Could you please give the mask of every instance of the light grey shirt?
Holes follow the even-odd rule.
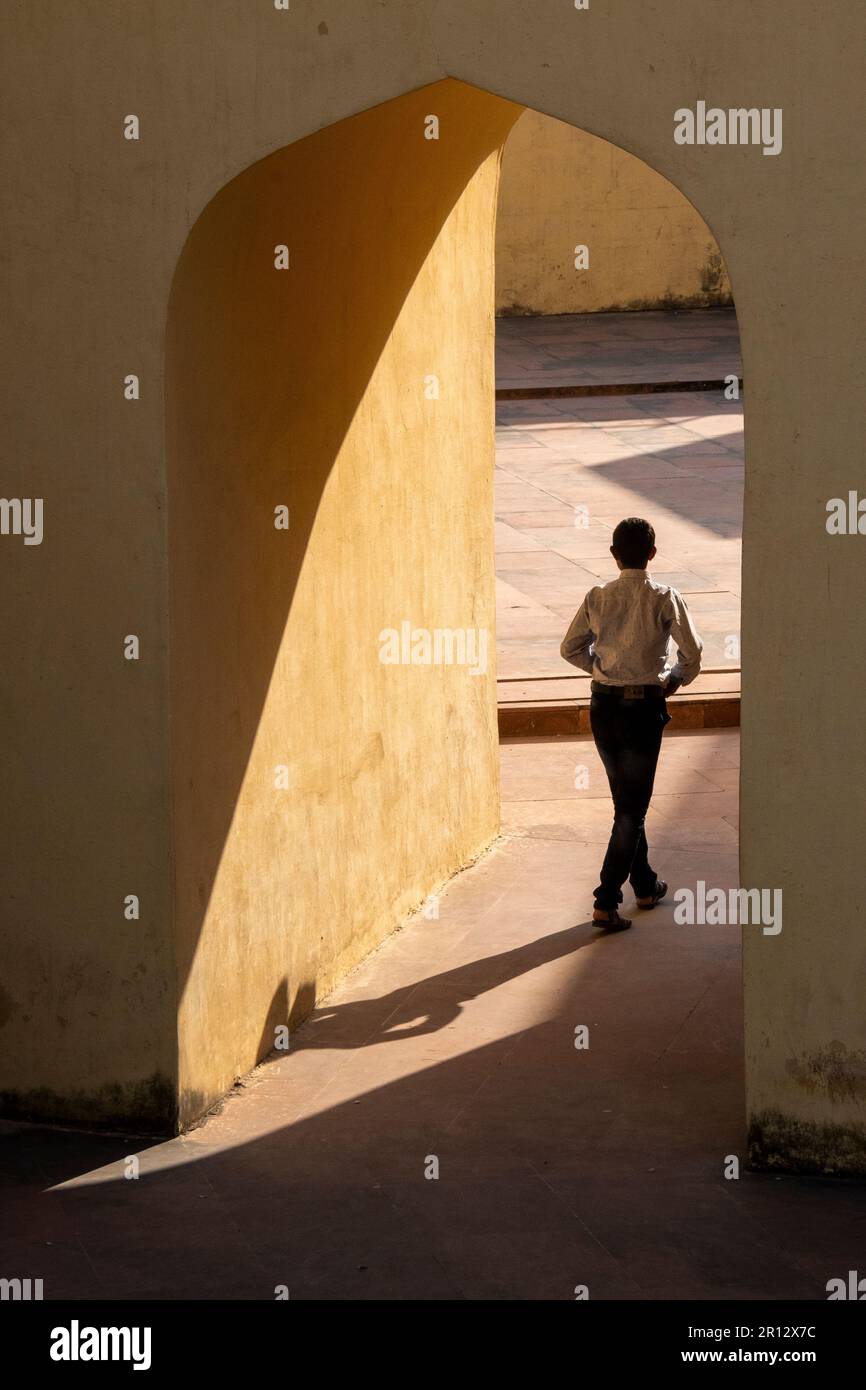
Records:
[[[679,685],[688,685],[699,674],[702,645],[682,595],[672,587],[655,583],[646,570],[623,569],[616,580],[591,588],[574,618],[561,645],[561,654],[565,660],[590,674],[601,683],[617,685],[665,684],[670,676]],[[669,659],[670,639],[677,645],[677,661],[671,666]]]

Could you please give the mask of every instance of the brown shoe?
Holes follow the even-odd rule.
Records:
[[[599,918],[593,917],[593,925],[604,931],[613,932],[625,930],[631,927],[632,923],[630,919],[623,918],[616,909],[608,910],[606,918]]]
[[[657,880],[655,889],[653,894],[650,898],[644,899],[636,898],[636,902],[639,907],[644,910],[649,910],[653,908],[664,899],[668,891],[668,884],[662,880]]]

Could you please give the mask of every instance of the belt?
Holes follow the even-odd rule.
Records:
[[[612,697],[616,696],[628,700],[642,699],[646,697],[655,698],[664,698],[664,692],[661,686],[657,684],[633,685],[620,686],[603,683],[593,680],[591,686],[591,693]]]

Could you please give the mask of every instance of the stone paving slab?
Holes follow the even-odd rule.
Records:
[[[616,577],[616,569],[609,552],[613,528],[624,515],[645,515],[655,526],[659,552],[650,569],[654,579],[677,587],[686,597],[704,642],[705,667],[739,671],[740,589],[743,470],[743,402],[727,402],[717,393],[684,393],[534,402],[500,402],[497,408],[496,533],[498,674],[501,681],[566,675],[573,670],[559,656],[559,643],[588,588]]]
[[[558,654],[559,641],[588,587],[616,576],[609,550],[612,528],[626,514],[648,515],[656,527],[659,552],[651,573],[686,594],[705,643],[705,666],[739,672],[740,579],[744,453],[742,403],[725,401],[722,392],[672,391],[652,394],[499,401],[497,408],[496,528],[498,592],[498,675],[504,681],[562,675],[571,670]],[[718,379],[742,372],[735,311],[723,309],[664,313],[514,317],[497,319],[497,388],[610,387],[630,382],[656,383]]]
[[[727,374],[743,374],[735,310],[727,308],[684,311],[542,316],[510,316],[497,319],[497,388],[532,386],[582,385],[641,382],[722,380]]]

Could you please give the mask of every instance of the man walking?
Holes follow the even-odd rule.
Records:
[[[656,553],[654,528],[644,519],[627,517],[613,531],[611,552],[621,573],[617,579],[589,590],[561,645],[561,654],[567,661],[592,675],[590,719],[593,737],[609,781],[614,804],[614,824],[595,894],[593,921],[606,930],[623,930],[632,924],[618,913],[624,883],[628,877],[640,908],[652,908],[665,897],[668,886],[649,865],[645,825],[664,728],[669,721],[665,697],[694,680],[699,671],[702,645],[682,596],[673,588],[655,583],[646,568]],[[677,660],[671,667],[668,658],[670,638],[676,643]]]

